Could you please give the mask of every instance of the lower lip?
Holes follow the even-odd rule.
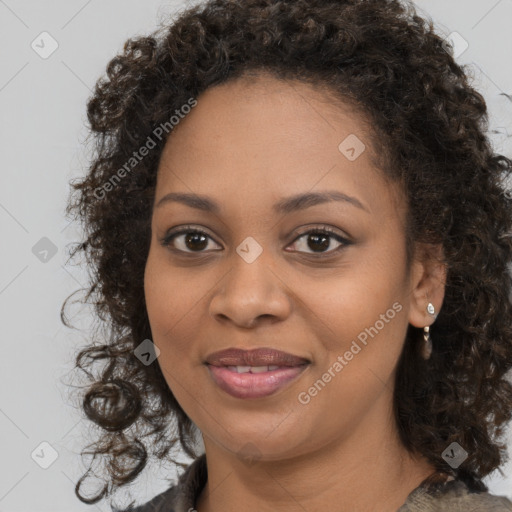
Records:
[[[239,398],[259,398],[271,395],[288,384],[304,371],[309,364],[306,364],[294,367],[285,367],[270,371],[258,373],[239,373],[231,371],[227,367],[208,365],[207,366],[213,379],[220,388],[232,396]]]

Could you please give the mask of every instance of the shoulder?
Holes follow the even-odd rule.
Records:
[[[195,503],[207,480],[206,461],[205,453],[192,462],[179,478],[178,483],[172,486],[149,501],[136,507],[123,510],[113,509],[113,512],[189,512],[194,509]]]
[[[412,492],[408,497],[406,503],[396,512],[512,512],[512,503],[507,497],[493,495],[487,492],[471,492],[465,484],[465,483],[459,480],[454,480],[445,483],[444,485],[431,489],[419,487]]]
[[[175,505],[177,494],[179,490],[179,486],[177,483],[147,502],[134,508],[130,508],[122,511],[115,509],[112,512],[175,512]]]

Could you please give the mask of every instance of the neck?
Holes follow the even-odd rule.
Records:
[[[409,495],[421,482],[436,470],[428,461],[420,456],[414,456],[405,450],[396,436],[388,434],[397,430],[374,428],[380,423],[365,421],[354,429],[350,436],[314,450],[278,460],[267,460],[263,457],[259,460],[250,462],[242,460],[204,436],[207,462],[208,480],[196,504],[197,512],[213,512],[243,510],[249,512],[283,511],[326,510],[333,509],[333,503],[343,511],[364,510],[374,510],[378,508],[379,512],[394,512],[403,505]]]

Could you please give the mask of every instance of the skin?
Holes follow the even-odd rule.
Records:
[[[412,264],[406,266],[405,202],[399,186],[386,180],[370,161],[371,146],[365,120],[345,104],[335,104],[326,91],[296,81],[282,81],[262,73],[210,88],[197,98],[198,104],[174,129],[165,146],[159,166],[152,222],[152,239],[145,272],[145,293],[153,340],[161,353],[157,360],[176,399],[202,433],[207,457],[208,481],[195,506],[199,512],[235,511],[241,507],[246,511],[316,511],[332,509],[332,503],[343,503],[343,511],[396,511],[420,482],[435,471],[426,459],[406,451],[399,441],[391,407],[395,372],[409,323],[422,328],[435,320],[425,309],[430,300],[438,313],[444,297],[445,267],[433,256],[440,248],[417,246]],[[272,347],[309,359],[312,364],[293,382],[269,397],[241,400],[227,394],[215,384],[203,362],[208,354],[231,347],[243,348]],[[396,302],[402,307],[355,356],[305,405],[298,400],[350,347],[360,333],[377,322]],[[331,201],[277,216],[273,209],[274,203],[293,194],[335,190],[359,200],[361,208],[348,201]],[[169,192],[203,194],[220,204],[220,212],[210,213],[174,201],[155,206]],[[187,243],[183,233],[166,247],[160,242],[171,229],[185,224],[206,231],[209,237]],[[323,247],[303,233],[327,225],[352,243],[346,246],[330,236]],[[337,147],[350,134],[355,134],[367,148],[352,162]],[[251,264],[242,259],[235,249],[250,235],[264,250]],[[246,456],[249,441],[258,453],[252,460]]]

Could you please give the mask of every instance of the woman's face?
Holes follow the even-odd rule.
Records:
[[[201,430],[205,440],[238,455],[251,450],[264,459],[281,459],[311,452],[356,435],[392,435],[391,409],[395,370],[409,322],[421,327],[430,323],[424,310],[427,300],[417,306],[419,266],[406,266],[405,207],[397,186],[387,183],[370,163],[370,142],[359,117],[348,109],[336,106],[320,91],[298,82],[281,82],[265,75],[255,79],[237,81],[208,89],[169,137],[159,165],[152,225],[152,238],[145,274],[145,294],[153,341],[160,351],[158,360],[168,385],[185,412]],[[240,375],[225,366],[213,371],[206,361],[213,353],[230,348],[249,350],[268,347],[308,360],[306,365],[265,369]],[[202,196],[206,201],[163,200],[169,193]],[[302,194],[330,194],[333,199],[289,200]],[[162,241],[168,235],[183,230],[165,246]]]

